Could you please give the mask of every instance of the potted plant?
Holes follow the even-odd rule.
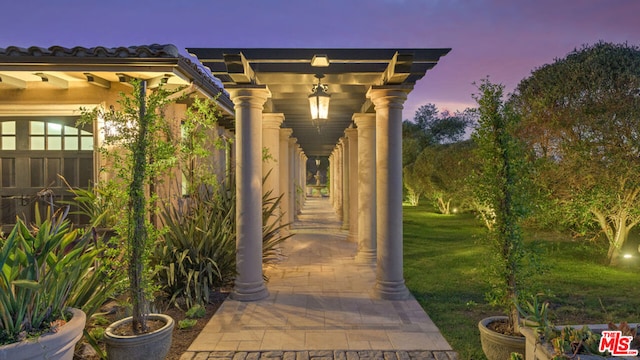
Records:
[[[512,132],[517,122],[517,116],[503,100],[503,86],[493,84],[486,80],[479,87],[480,94],[476,99],[479,105],[479,115],[478,126],[472,137],[478,146],[477,150],[482,167],[477,179],[475,192],[479,202],[488,206],[491,210],[491,224],[487,233],[487,238],[494,256],[489,263],[489,272],[492,278],[490,291],[487,296],[491,303],[501,308],[507,316],[491,317],[479,321],[479,327],[483,351],[489,360],[507,359],[513,351],[523,355],[525,342],[519,331],[519,317],[517,306],[522,284],[526,278],[529,259],[525,250],[519,224],[525,213],[524,195],[526,191],[523,181],[525,177],[523,162],[523,152]]]
[[[83,281],[93,265],[98,251],[92,244],[92,233],[88,232],[82,235],[72,227],[67,217],[68,207],[53,213],[49,207],[45,220],[41,222],[37,214],[35,226],[31,229],[19,218],[7,238],[0,239],[0,359],[51,359],[72,360],[75,346],[82,336],[86,317],[84,312],[79,309],[69,308],[74,288]],[[40,213],[36,207],[36,214]]]
[[[549,305],[547,301],[540,301],[539,296],[534,296],[531,301],[526,301],[519,311],[527,325],[520,330],[526,339],[526,360],[545,360],[570,358],[591,359],[632,359],[636,359],[640,348],[640,337],[638,333],[638,324],[630,325],[624,322],[617,325],[613,323],[592,325],[566,326],[554,326],[550,320],[549,311]],[[619,337],[614,336],[601,345],[602,331],[614,331],[619,332]]]
[[[169,351],[174,321],[168,316],[161,314],[150,314],[150,298],[152,294],[149,276],[148,257],[153,242],[158,236],[158,231],[151,220],[151,214],[154,214],[155,192],[152,188],[158,176],[171,166],[175,151],[170,130],[171,126],[163,116],[163,109],[170,103],[169,92],[161,87],[147,94],[146,81],[133,80],[133,95],[122,94],[119,102],[121,110],[117,111],[112,108],[107,111],[98,108],[91,110],[82,109],[81,122],[91,123],[100,118],[104,119],[105,125],[103,154],[110,158],[116,177],[115,181],[121,181],[122,195],[126,200],[127,209],[116,230],[126,241],[126,262],[128,270],[129,292],[132,308],[132,316],[113,323],[105,331],[105,341],[109,359],[163,359]]]

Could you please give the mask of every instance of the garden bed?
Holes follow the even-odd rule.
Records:
[[[166,360],[178,360],[200,333],[221,305],[226,298],[228,294],[227,292],[216,292],[211,299],[211,303],[205,306],[206,311],[204,317],[198,319],[195,325],[185,329],[179,329],[178,322],[187,318],[185,311],[179,309],[175,307],[171,307],[162,313],[170,316],[175,320],[176,324],[172,337],[172,344]],[[85,345],[83,338],[83,343],[80,347],[81,350],[76,352],[73,360],[99,360],[100,358],[91,348],[88,344]],[[115,313],[103,316],[111,322],[115,321],[123,317],[121,313]],[[87,329],[91,330],[92,326]],[[85,350],[81,349],[86,346]]]

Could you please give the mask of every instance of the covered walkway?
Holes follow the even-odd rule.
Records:
[[[355,262],[356,244],[347,240],[347,235],[327,198],[308,198],[305,203],[301,214],[291,230],[295,235],[284,243],[283,262],[267,269],[269,297],[260,301],[246,302],[227,299],[184,355],[183,359],[229,358],[242,359],[263,356],[289,359],[330,358],[389,358],[389,354],[399,359],[443,359],[456,358],[451,348],[432,321],[413,298],[406,300],[381,300],[375,298],[373,290],[375,282],[375,264]]]

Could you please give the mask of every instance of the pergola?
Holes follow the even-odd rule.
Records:
[[[384,299],[403,299],[409,295],[402,273],[402,146],[401,129],[403,104],[413,87],[451,49],[360,49],[188,48],[188,52],[194,54],[223,84],[235,105],[236,118],[237,234],[237,276],[233,298],[246,301],[257,300],[269,295],[262,277],[262,235],[261,200],[264,190],[285,194],[282,209],[286,221],[292,221],[296,210],[296,187],[304,187],[306,183],[306,159],[328,157],[330,164],[331,200],[351,239],[358,242],[357,260],[377,264],[375,294]],[[328,120],[312,124],[308,98],[313,85],[318,82],[317,75],[321,75],[331,97]],[[263,148],[267,149],[271,157],[263,162]],[[272,172],[262,188],[262,175]]]

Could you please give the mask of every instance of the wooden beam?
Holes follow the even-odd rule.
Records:
[[[256,76],[254,71],[242,52],[241,52],[236,54],[224,54],[224,60],[227,70],[228,75],[232,79],[235,84],[255,84]]]
[[[131,82],[134,78],[130,76],[123,73],[116,73],[116,75],[118,78],[120,83],[131,85]]]
[[[111,86],[111,82],[103,78],[102,78],[90,73],[84,73],[85,77],[86,77],[88,82],[94,85],[104,88],[109,89]]]
[[[36,73],[33,75],[39,76],[42,80],[42,82],[46,82],[52,85],[61,89],[68,89],[69,85],[68,86],[68,81],[61,78],[48,73],[44,73],[38,72],[40,73]]]
[[[164,85],[168,83],[169,78],[173,76],[173,74],[164,74],[161,76],[149,79],[147,79],[147,87],[150,89],[156,88],[160,86],[160,85]]]
[[[2,74],[0,74],[0,83],[20,89],[25,89],[27,84],[26,81],[17,78]]]
[[[401,84],[411,75],[411,71],[414,59],[413,54],[401,54],[396,52],[389,64],[387,68],[382,75],[381,81],[381,85],[397,85]]]

